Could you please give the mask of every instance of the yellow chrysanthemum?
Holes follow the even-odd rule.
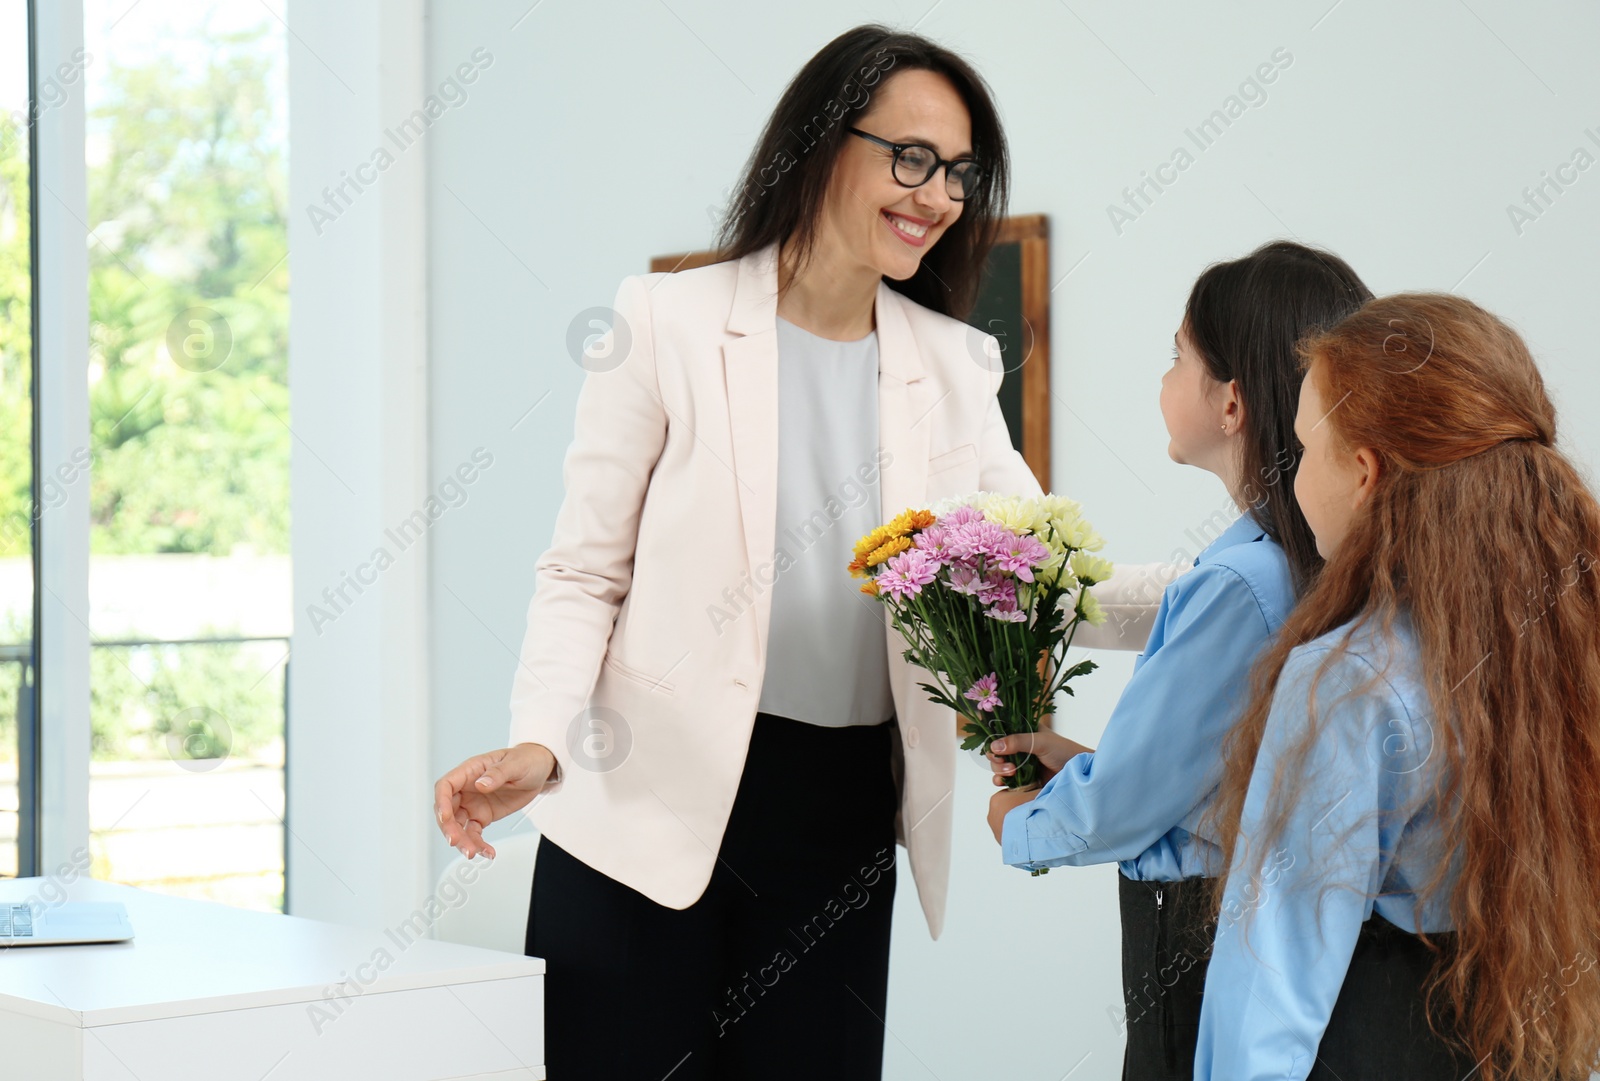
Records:
[[[904,537],[914,531],[926,528],[934,523],[935,517],[929,510],[908,508],[893,519],[886,528],[891,536]]]
[[[866,561],[868,566],[876,566],[886,561],[893,556],[908,549],[912,546],[912,542],[909,538],[902,536],[892,538],[868,555]]]
[[[861,586],[859,592],[876,596],[879,592],[879,588],[875,579],[870,579]]]
[[[863,559],[871,552],[879,547],[894,535],[887,526],[878,526],[859,539],[854,546],[853,553],[857,559]]]

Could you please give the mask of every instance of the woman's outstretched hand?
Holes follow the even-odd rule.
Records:
[[[1004,786],[1006,777],[1014,773],[1017,767],[1006,757],[1015,754],[1031,754],[1038,759],[1044,782],[1052,778],[1078,753],[1092,752],[1092,748],[1077,743],[1046,727],[1030,734],[1009,735],[994,741],[987,756],[991,762],[994,785]]]
[[[548,781],[555,767],[554,755],[542,744],[524,743],[516,746],[473,756],[442,776],[435,784],[435,811],[438,824],[449,843],[469,859],[481,853],[493,859],[495,850],[482,838],[482,830],[488,825],[524,807],[534,799]]]

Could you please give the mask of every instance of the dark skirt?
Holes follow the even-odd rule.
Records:
[[[603,1078],[613,1081],[828,1078],[875,1081],[881,1077],[891,922],[895,888],[897,787],[890,766],[895,724],[829,728],[759,712],[728,824],[706,893],[683,911],[666,907],[594,870],[543,837],[536,858],[525,952],[546,959],[545,1062],[551,1078]]]
[[[1375,914],[1363,924],[1351,962],[1307,1081],[1363,1081],[1404,1077],[1408,1081],[1458,1081],[1476,1073],[1474,1058],[1431,1029],[1425,1008],[1424,987],[1437,957],[1419,937]],[[1455,938],[1449,933],[1429,935],[1435,945],[1450,950]],[[1450,1022],[1436,1013],[1438,1033],[1454,1034]]]
[[[1425,1010],[1424,989],[1436,956],[1421,940],[1375,913],[1362,927],[1346,974],[1307,1081],[1459,1081],[1473,1073],[1476,1064],[1468,1053],[1450,1043],[1451,1023],[1436,1014],[1435,1033]],[[1216,928],[1209,904],[1213,879],[1195,878],[1172,882],[1136,882],[1119,874],[1126,1036],[1123,1081],[1187,1081],[1192,1077],[1206,972]],[[1446,951],[1453,945],[1452,934],[1429,936]]]

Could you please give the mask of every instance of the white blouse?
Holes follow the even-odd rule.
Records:
[[[856,540],[881,523],[878,475],[878,344],[876,331],[853,342],[820,337],[778,316],[779,403],[777,515],[774,558],[776,565],[766,666],[758,707],[760,711],[824,726],[875,725],[894,715],[882,602],[859,592],[860,581],[847,573]]]

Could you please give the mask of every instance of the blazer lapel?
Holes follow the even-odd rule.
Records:
[[[926,493],[926,474],[930,437],[931,381],[925,379],[920,354],[905,311],[906,299],[880,280],[874,307],[879,349],[878,407],[879,445],[884,454],[880,475],[880,521],[886,523],[908,508],[921,506]]]
[[[722,347],[736,483],[747,558],[753,575],[757,566],[770,565],[774,558],[779,417],[776,325],[778,244],[774,244],[740,259],[728,329],[735,336]],[[873,306],[879,353],[878,401],[879,445],[881,452],[879,519],[885,523],[906,508],[920,505],[925,493],[931,401],[926,401],[928,384],[904,307],[905,299],[880,280]],[[756,593],[758,644],[764,655],[770,616],[770,590],[763,588]]]

